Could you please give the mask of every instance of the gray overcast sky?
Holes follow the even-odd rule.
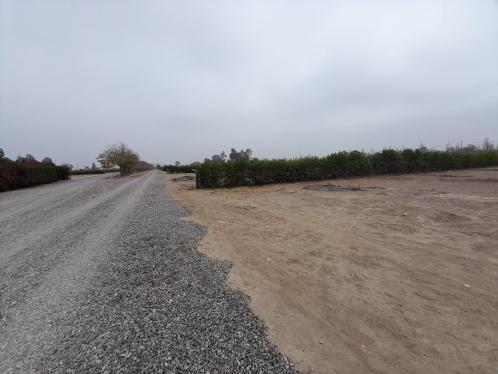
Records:
[[[68,162],[80,166],[90,164],[107,144],[124,141],[150,162],[194,161],[232,147],[251,147],[259,157],[289,157],[303,155],[322,155],[340,150],[416,146],[422,142],[431,147],[443,147],[448,142],[480,142],[486,136],[498,142],[498,2],[492,0],[292,1],[258,1],[60,0],[0,0],[0,145],[11,159],[29,152],[39,158],[50,156],[57,162]]]

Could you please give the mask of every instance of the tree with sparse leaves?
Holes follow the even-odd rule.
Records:
[[[253,152],[252,150],[248,148],[249,149],[237,151],[236,149],[232,148],[229,156],[230,160],[231,161],[250,160]]]
[[[482,145],[482,150],[487,151],[491,151],[495,150],[495,147],[493,143],[487,138],[485,138]]]
[[[103,168],[108,168],[118,166],[120,170],[120,175],[123,176],[130,173],[133,166],[139,162],[139,155],[128,147],[125,143],[121,143],[108,146],[109,147],[98,155],[97,161],[101,164]]]

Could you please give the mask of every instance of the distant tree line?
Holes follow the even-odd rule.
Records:
[[[161,170],[170,173],[195,173],[197,169],[200,164],[199,162],[195,163],[182,165],[180,163],[176,163],[173,165],[164,165],[160,167]]]
[[[422,145],[417,149],[405,149],[401,150],[387,149],[380,152],[368,153],[357,151],[334,153],[324,157],[307,157],[292,159],[259,160],[252,157],[252,150],[236,152],[228,158],[223,153],[215,155],[197,167],[196,172],[197,188],[210,188],[306,181],[374,175],[395,174],[493,166],[498,166],[498,152],[493,143],[486,139],[481,146],[453,148],[447,147],[446,151],[431,150]]]
[[[100,174],[118,172],[120,171],[119,168],[106,168],[108,169],[98,168],[94,169],[87,167],[80,169],[71,169],[71,175],[89,175]]]
[[[471,144],[473,143],[465,144],[461,143],[458,145],[454,145],[448,144],[446,147],[446,151],[452,153],[456,153],[460,152],[469,153],[483,151],[493,151],[498,149],[495,144],[486,137],[481,145]]]
[[[18,156],[15,161],[9,159],[5,157],[4,151],[0,148],[0,191],[4,191],[14,189],[27,187],[54,182],[60,180],[66,180],[70,178],[70,168],[66,165],[55,165],[49,157],[45,157],[40,163],[33,155],[29,154],[25,156]]]
[[[252,157],[252,150],[250,149],[243,150],[237,151],[236,149],[232,148],[229,155],[228,155],[223,151],[218,154],[214,154],[209,158],[204,158],[204,164],[217,164],[235,161],[250,160],[254,160]],[[156,166],[160,169],[169,173],[195,173],[200,166],[201,166],[201,162],[194,162],[190,164],[182,164],[178,161],[176,161],[175,164],[168,164],[161,166]]]
[[[215,154],[210,157],[212,158],[205,158],[204,161],[205,164],[214,163],[223,163],[231,161],[247,161],[252,159],[253,150],[249,149],[237,151],[235,148],[232,148],[230,152],[229,156],[223,151],[219,154]]]
[[[170,173],[195,173],[197,169],[200,165],[202,163],[198,162],[194,162],[190,164],[183,164],[183,165],[178,161],[176,161],[175,164],[167,164],[157,167],[163,171]]]

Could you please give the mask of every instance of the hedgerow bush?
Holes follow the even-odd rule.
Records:
[[[70,171],[71,171],[69,167],[65,165],[58,165],[60,166],[56,166],[57,179],[60,180],[69,180],[70,178]]]
[[[293,182],[375,175],[408,173],[417,172],[492,166],[498,165],[498,151],[484,151],[469,153],[453,153],[441,151],[415,150],[410,149],[400,150],[387,149],[380,152],[369,154],[357,151],[334,153],[322,158],[316,157],[308,157],[296,159],[254,160],[242,160],[223,162],[206,162],[197,167],[196,178],[198,188],[210,188],[257,185],[276,183]]]
[[[196,169],[199,166],[187,165],[165,165],[161,167],[161,170],[170,173],[194,173]]]
[[[9,159],[1,158],[0,161],[0,191],[4,191],[9,190],[15,188],[16,181],[17,175],[17,170],[14,162]]]
[[[118,168],[96,169],[93,169],[87,168],[89,169],[79,169],[71,170],[70,173],[72,175],[84,175],[101,174],[114,172],[118,172],[121,170]]]
[[[69,179],[69,168],[66,166],[57,166],[51,163],[43,163],[33,160],[29,160],[13,161],[3,157],[0,161],[0,191],[4,191],[19,188],[27,187],[54,182],[58,180],[64,180]]]
[[[107,172],[102,169],[78,169],[74,170],[71,170],[70,173],[72,175],[82,175],[101,174],[105,174],[103,173]],[[117,169],[118,171],[120,170],[118,169]]]
[[[40,163],[33,161],[28,161],[24,162],[15,162],[17,172],[16,183],[16,188],[27,187],[42,184],[54,182],[58,180],[57,173],[55,165],[45,164]]]

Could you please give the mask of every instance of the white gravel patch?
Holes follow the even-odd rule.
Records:
[[[212,260],[195,249],[204,232],[203,228],[183,220],[190,212],[177,202],[165,197],[165,179],[159,170],[127,179],[91,178],[57,184],[52,192],[46,186],[0,194],[0,233],[0,372],[113,373],[295,373],[294,365],[268,341],[264,324],[250,311],[247,295],[228,287],[227,280],[230,264]]]

